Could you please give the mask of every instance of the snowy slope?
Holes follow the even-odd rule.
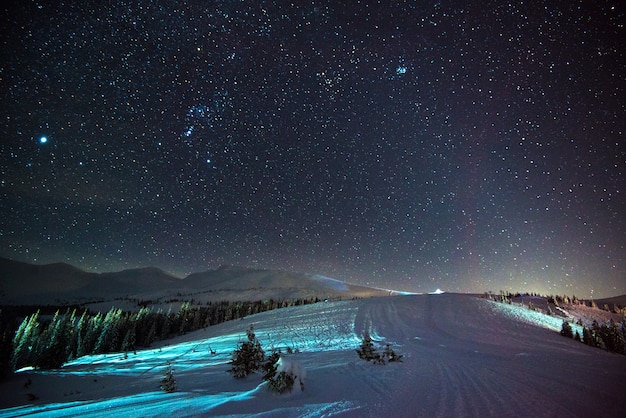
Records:
[[[494,302],[465,295],[444,294],[388,297],[316,304],[267,312],[216,326],[170,341],[162,347],[130,354],[126,360],[122,355],[92,356],[79,359],[53,372],[23,372],[0,384],[0,416],[199,416],[382,416],[465,417],[620,416],[626,408],[623,385],[626,380],[626,357],[604,352],[563,337],[542,325],[541,319],[524,320]],[[227,372],[229,355],[250,324],[254,324],[257,336],[265,348],[290,346],[303,351],[290,357],[305,365],[307,372],[304,391],[281,396],[268,392],[258,375],[235,381]],[[395,351],[404,355],[403,363],[376,365],[359,360],[354,350],[359,345],[361,333],[369,328],[375,341],[391,343]],[[167,395],[157,389],[167,361],[173,365],[179,391]],[[39,397],[27,406],[28,393]]]

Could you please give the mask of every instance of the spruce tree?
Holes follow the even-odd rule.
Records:
[[[571,326],[568,322],[564,320],[562,323],[562,328],[560,332],[561,335],[569,338],[573,338],[573,331]]]
[[[236,350],[231,353],[232,359],[229,363],[232,368],[228,371],[236,378],[243,378],[250,374],[255,372],[260,369],[262,364],[265,359],[265,354],[259,342],[254,333],[252,324],[246,332],[248,341],[241,342]]]
[[[359,349],[356,350],[360,358],[367,361],[374,360],[380,360],[380,355],[376,351],[371,338],[369,332],[365,332]]]
[[[586,327],[583,327],[583,343],[590,346],[595,346],[595,341],[593,333],[593,331]]]
[[[33,365],[42,369],[49,369],[61,367],[68,359],[72,345],[71,340],[73,336],[73,322],[75,319],[75,313],[69,314],[69,309],[66,314],[61,315],[59,311],[56,312],[51,322],[38,339],[41,349],[36,359],[34,359]]]
[[[36,313],[26,317],[22,322],[17,330],[13,339],[13,352],[11,358],[11,366],[13,370],[32,365],[31,361],[36,357],[37,353],[35,351],[36,343],[40,333],[39,314],[39,310]]]
[[[173,370],[170,363],[168,362],[163,378],[160,381],[161,384],[160,387],[164,392],[169,393],[175,392],[177,388],[176,385],[176,381],[173,374]]]

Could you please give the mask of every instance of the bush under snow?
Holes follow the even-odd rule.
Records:
[[[306,377],[306,371],[302,364],[291,359],[280,356],[274,365],[272,371],[267,374],[265,380],[267,380],[270,388],[278,393],[291,392],[295,383],[299,384],[301,390],[304,391],[304,380]]]

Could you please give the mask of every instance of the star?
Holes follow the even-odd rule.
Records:
[[[626,162],[623,135],[626,130],[626,70],[621,52],[625,32],[622,7],[592,1],[587,7],[562,8],[555,0],[543,0],[540,14],[530,2],[485,9],[480,1],[398,2],[362,7],[345,2],[263,2],[200,2],[193,6],[168,3],[152,8],[149,1],[139,0],[120,10],[111,2],[92,10],[74,6],[33,9],[31,2],[14,2],[10,13],[0,14],[3,54],[0,99],[4,105],[0,159],[0,256],[28,262],[64,262],[105,272],[132,266],[155,266],[182,275],[228,264],[315,273],[354,283],[415,292],[431,292],[434,282],[447,291],[474,292],[494,291],[567,292],[582,297],[626,294]]]

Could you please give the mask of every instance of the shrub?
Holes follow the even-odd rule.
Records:
[[[298,383],[302,392],[304,389],[304,380],[306,376],[306,371],[302,365],[298,362],[281,356],[275,352],[276,356],[272,355],[271,358],[275,359],[277,356],[277,360],[267,367],[267,372],[263,379],[268,382],[270,390],[279,393],[292,392],[294,383],[298,382]]]
[[[383,353],[383,362],[385,358],[388,362],[400,362],[403,360],[401,360],[403,356],[401,355],[396,354],[394,350],[391,347],[389,343],[387,343],[386,346],[385,350]]]

